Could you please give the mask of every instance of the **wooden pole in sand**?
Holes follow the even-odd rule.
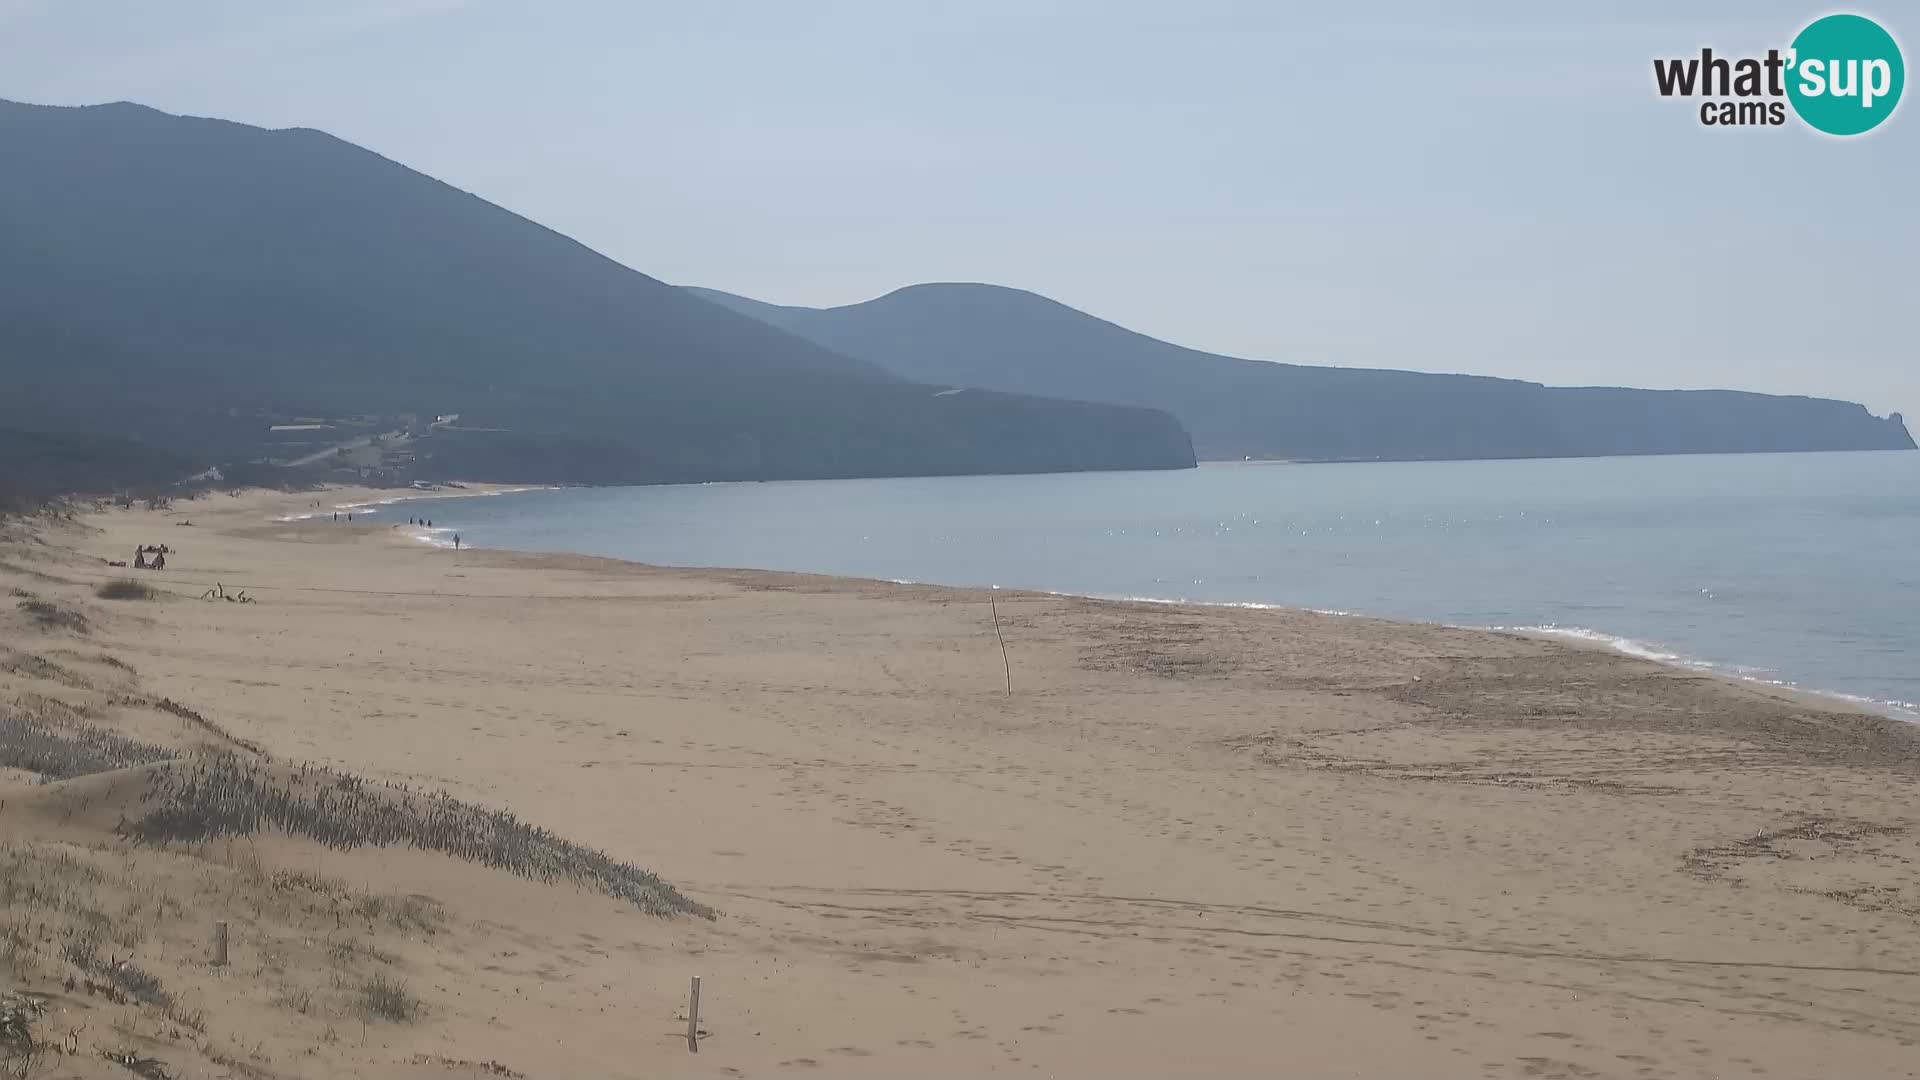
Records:
[[[212,962],[214,966],[225,966],[228,962],[228,923],[224,921],[216,921],[214,925],[213,942],[213,957]]]
[[[989,594],[991,612],[996,635],[1003,657],[1003,667],[1006,679],[1006,695],[1011,696],[1011,685],[1010,662],[1008,658],[1006,646],[997,616],[997,603],[991,590]]]
[[[692,976],[688,1012],[688,1020],[687,1039],[689,1052],[698,1053],[698,1030],[701,984],[701,976]]]

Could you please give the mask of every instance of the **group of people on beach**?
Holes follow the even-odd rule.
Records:
[[[427,528],[433,528],[432,519],[409,517],[409,525],[416,525]],[[455,533],[453,537],[453,544],[457,551],[461,546],[461,539],[458,533]]]
[[[433,528],[432,520],[422,517],[410,516],[408,522],[409,526],[418,526],[428,528]],[[456,533],[453,538],[455,548],[459,549],[461,545],[461,537]],[[342,519],[340,511],[334,511],[332,520],[337,523]],[[346,519],[350,524],[353,520],[353,513],[350,509],[346,514]]]
[[[167,545],[142,545],[136,548],[136,555],[132,564],[132,568],[162,570],[166,568],[166,555],[171,551]],[[150,563],[146,557],[150,553],[154,555]]]

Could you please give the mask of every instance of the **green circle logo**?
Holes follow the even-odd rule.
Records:
[[[1787,96],[1799,117],[1817,130],[1836,136],[1851,136],[1869,131],[1884,121],[1896,107],[1904,86],[1904,65],[1900,50],[1891,35],[1873,20],[1853,14],[1837,14],[1820,18],[1803,29],[1792,43]]]

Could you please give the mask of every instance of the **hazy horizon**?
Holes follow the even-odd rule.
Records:
[[[329,132],[536,220],[650,276],[785,304],[838,307],[926,281],[972,281],[1025,289],[1154,337],[1204,351],[1297,363],[1479,373],[1560,385],[1730,388],[1859,400],[1877,414],[1920,412],[1920,343],[1910,259],[1920,232],[1903,176],[1920,175],[1910,104],[1873,135],[1836,141],[1794,126],[1726,131],[1700,127],[1689,104],[1653,93],[1650,60],[1698,51],[1763,52],[1827,9],[1769,2],[1671,14],[1650,3],[1579,16],[1492,3],[1440,22],[1422,6],[1288,15],[1259,4],[1009,4],[917,11],[881,4],[553,5],[433,0],[256,6],[230,0],[153,8],[0,0],[0,97],[48,105],[133,100],[165,111]]]

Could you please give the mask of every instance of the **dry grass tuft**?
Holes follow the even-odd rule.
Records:
[[[180,1026],[201,1034],[206,1033],[207,1025],[204,1011],[196,1008],[189,1008],[177,1001],[173,1001],[166,1006],[164,1014],[167,1019]]]
[[[9,924],[0,927],[0,972],[5,972],[23,980],[32,976],[36,970],[32,962],[33,942],[21,925]]]
[[[112,580],[101,584],[95,591],[95,595],[101,599],[146,601],[158,599],[165,593],[145,583],[129,578]]]
[[[272,1003],[278,1007],[284,1008],[304,1016],[309,1014],[314,1006],[312,990],[289,984],[281,987],[273,996]]]
[[[363,983],[360,990],[359,1006],[363,1013],[370,1017],[401,1023],[414,1021],[418,1014],[421,1004],[408,990],[404,982],[376,973]]]

